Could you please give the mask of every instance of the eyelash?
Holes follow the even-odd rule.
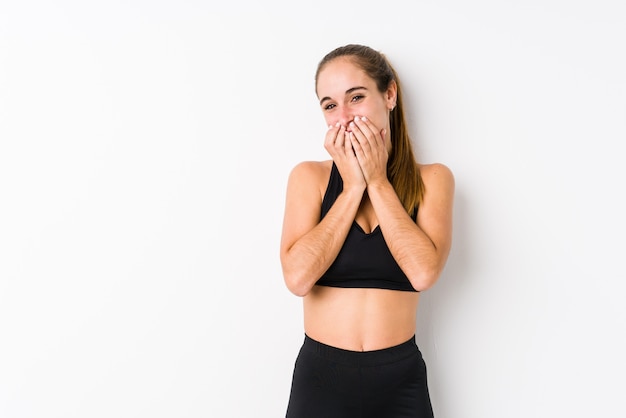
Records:
[[[365,97],[362,95],[354,95],[356,96],[352,97],[351,102],[358,101],[359,101]],[[325,110],[330,110],[336,106],[335,104],[330,104],[324,107]]]

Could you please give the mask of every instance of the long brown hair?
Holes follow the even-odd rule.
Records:
[[[318,77],[322,69],[333,60],[340,57],[348,57],[376,82],[378,90],[383,94],[394,80],[397,86],[397,97],[396,106],[390,113],[391,142],[392,146],[387,165],[387,175],[402,204],[411,216],[415,216],[417,208],[423,199],[425,189],[413,150],[405,120],[401,88],[397,73],[383,54],[369,47],[356,44],[349,44],[337,48],[330,52],[319,62],[315,76],[315,87],[317,88]]]

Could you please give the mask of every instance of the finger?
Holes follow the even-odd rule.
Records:
[[[378,134],[379,130],[377,128],[370,120],[363,116],[364,117],[355,117],[355,124],[363,134],[370,144],[370,146],[374,146],[381,145],[381,139]]]
[[[353,132],[349,132],[349,142],[353,151],[353,154],[356,156],[359,161],[363,161],[364,156],[364,152],[363,147],[361,143],[356,137],[356,136]]]
[[[356,124],[359,122],[352,121],[349,126],[352,133],[354,137],[364,149],[366,146],[369,150],[371,147],[370,141],[367,136],[367,130],[363,130]],[[365,126],[362,127],[365,129]]]
[[[343,127],[338,123],[334,125],[335,126],[330,125],[326,135],[325,142],[325,149],[335,148],[337,145],[343,145],[344,137],[341,130],[345,131],[345,127]],[[338,139],[341,142],[338,144]]]
[[[346,128],[344,126],[340,125],[337,131],[336,137],[334,143],[334,144],[337,148],[341,148],[344,144],[345,140],[345,132]]]
[[[338,126],[329,125],[328,128],[325,138],[324,143],[325,147],[327,147],[332,144],[334,143],[337,134],[338,128]]]
[[[351,136],[351,132],[345,131],[344,134],[344,151],[346,156],[350,157],[354,157],[355,155],[354,149],[352,143]]]

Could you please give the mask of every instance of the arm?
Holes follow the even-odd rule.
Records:
[[[342,246],[348,233],[360,204],[366,185],[364,178],[353,151],[350,141],[345,140],[345,127],[337,126],[329,127],[325,142],[325,147],[337,165],[344,182],[344,189],[324,218],[320,222],[321,205],[331,163],[319,163],[311,162],[301,163],[294,168],[289,177],[280,250],[280,256],[284,279],[289,290],[296,295],[303,296],[309,292],[316,282],[334,261]]]
[[[441,163],[421,167],[422,177],[425,183],[426,193],[418,211],[417,223],[412,220],[400,202],[391,184],[385,181],[368,185],[368,193],[378,219],[382,233],[392,254],[416,290],[426,290],[436,282],[444,268],[451,247],[452,235],[452,214],[454,191],[454,177],[450,170]]]
[[[388,155],[385,143],[385,131],[380,132],[370,121],[356,118],[355,122],[359,129],[353,129],[354,134],[351,140],[367,183],[367,192],[373,207],[386,243],[399,266],[405,272],[415,290],[426,290],[434,284],[443,270],[451,247],[452,233],[452,215],[454,192],[454,178],[450,170],[442,164],[434,164],[420,167],[420,173],[424,182],[426,191],[418,212],[417,222],[413,221],[405,210],[387,177],[386,170]]]
[[[296,295],[305,296],[317,281],[330,266],[340,251],[354,219],[364,191],[353,188],[342,192],[324,218],[319,222],[323,192],[319,188],[327,177],[328,169],[322,166],[323,163],[306,162],[298,165],[293,169],[289,177],[280,250],[280,256],[284,279],[289,290]]]

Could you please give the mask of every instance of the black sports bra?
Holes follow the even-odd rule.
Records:
[[[393,257],[387,246],[379,225],[370,233],[365,233],[355,220],[353,222],[345,241],[339,253],[333,263],[317,282],[316,285],[347,288],[375,288],[416,292],[406,276]],[[329,182],[323,199],[321,211],[321,219],[325,216],[343,189],[343,181],[335,164],[333,161]]]

